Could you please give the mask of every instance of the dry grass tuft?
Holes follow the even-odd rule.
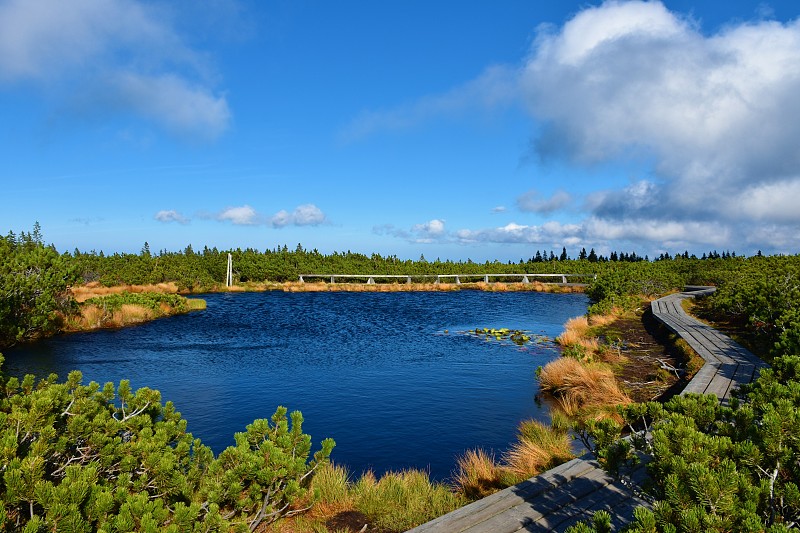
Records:
[[[579,316],[571,319],[566,322],[564,332],[556,338],[556,342],[565,347],[580,347],[588,354],[596,352],[599,347],[599,342],[595,338],[587,336],[590,328],[587,316]]]
[[[591,410],[598,407],[622,405],[631,403],[631,399],[620,389],[613,372],[607,365],[600,363],[585,364],[575,359],[567,357],[563,357],[546,364],[540,374],[540,386],[543,391],[553,395],[559,400],[566,413],[571,416],[586,410]]]
[[[520,434],[518,440],[504,456],[504,461],[519,482],[539,474],[552,467],[567,461],[573,458],[571,440],[567,432],[557,429],[534,420],[524,421],[520,426]]]
[[[615,309],[610,312],[611,313],[600,315],[591,315],[588,319],[588,325],[592,327],[600,327],[608,325],[616,321],[620,317],[621,310]]]
[[[73,315],[68,318],[68,326],[73,327],[76,329],[94,329],[102,327],[105,314],[105,311],[97,306],[93,305],[85,305],[81,307],[79,315]]]
[[[500,490],[510,483],[506,483],[507,474],[502,466],[497,463],[492,455],[481,449],[467,450],[464,455],[457,459],[457,471],[452,480],[458,491],[470,499],[480,499]]]
[[[149,320],[153,318],[153,314],[151,310],[140,305],[132,304],[123,304],[118,312],[113,313],[114,321],[122,325],[127,324],[137,323]],[[159,305],[165,313],[170,311],[172,309],[167,305],[163,303]]]

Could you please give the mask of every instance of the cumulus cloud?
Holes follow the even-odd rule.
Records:
[[[281,210],[271,217],[270,223],[273,227],[280,228],[288,225],[303,226],[318,226],[326,221],[326,216],[315,204],[304,204],[297,207],[290,213],[285,210]]]
[[[408,230],[398,228],[391,224],[378,225],[373,227],[373,233],[380,235],[387,235],[406,240],[413,243],[426,244],[436,242],[446,242],[450,240],[449,232],[446,230],[445,221],[441,219],[432,219],[430,221],[414,225]]]
[[[162,210],[157,212],[154,216],[155,220],[160,222],[167,223],[175,222],[181,224],[187,224],[190,220],[184,216],[180,213],[174,210]]]
[[[134,0],[11,0],[0,4],[0,86],[28,81],[56,98],[59,108],[73,107],[73,112],[101,116],[132,113],[153,121],[174,133],[195,138],[213,138],[225,131],[230,121],[230,112],[225,96],[216,91],[207,58],[184,42],[174,25],[164,4]],[[82,95],[80,99],[59,95]]]
[[[445,231],[445,221],[438,219],[434,219],[424,223],[415,225],[411,228],[414,233],[435,237],[443,235]]]
[[[520,210],[542,214],[548,214],[566,208],[572,201],[572,196],[565,191],[559,190],[554,193],[548,198],[544,198],[541,194],[536,191],[529,191],[517,198],[517,205]]]
[[[248,205],[237,207],[231,207],[227,208],[217,215],[216,219],[220,221],[227,221],[237,225],[254,225],[258,223],[259,217],[254,208]]]
[[[203,218],[216,220],[222,222],[229,222],[235,225],[246,225],[250,226],[263,225],[278,229],[288,226],[317,226],[327,222],[327,217],[323,211],[314,204],[303,204],[296,207],[293,211],[281,210],[270,216],[264,215],[249,205],[246,204],[242,206],[229,207],[216,214],[205,214]]]
[[[583,10],[561,27],[541,30],[522,72],[522,92],[531,114],[545,123],[545,133],[535,140],[535,149],[543,158],[565,156],[577,162],[607,161],[633,154],[643,155],[654,160],[654,180],[641,181],[622,190],[597,192],[588,203],[594,217],[608,221],[607,227],[635,225],[654,219],[691,241],[701,235],[709,242],[719,241],[719,235],[728,235],[734,242],[746,236],[736,232],[742,219],[800,223],[800,212],[785,199],[800,192],[800,153],[795,144],[800,135],[800,103],[795,95],[800,93],[800,22],[763,21],[730,25],[713,35],[705,36],[693,21],[669,11],[659,2],[609,2]],[[717,221],[713,234],[699,230],[710,219]],[[666,238],[653,232],[652,240]]]
[[[582,241],[584,237],[584,228],[575,224],[563,224],[551,221],[541,225],[522,225],[512,222],[501,227],[475,230],[461,229],[454,232],[455,237],[459,242],[467,244],[485,243],[520,244],[573,245]]]

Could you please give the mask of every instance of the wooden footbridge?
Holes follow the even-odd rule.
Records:
[[[623,484],[605,472],[589,453],[516,485],[508,488],[413,529],[412,533],[511,533],[520,531],[535,532],[561,532],[580,521],[589,519],[598,509],[611,513],[613,527],[617,529],[633,520],[633,510],[639,506],[651,506],[636,487],[646,476],[646,467],[641,467],[630,475],[633,484]],[[651,306],[654,316],[668,328],[683,338],[705,360],[705,364],[682,392],[713,393],[726,403],[734,387],[750,382],[765,365],[761,360],[726,336],[688,315],[680,305],[683,299],[712,293],[714,287],[688,287],[686,292],[669,295],[653,302]]]
[[[510,274],[455,274],[421,275],[359,274],[299,274],[299,282],[303,283],[311,279],[316,279],[328,281],[333,284],[338,281],[364,279],[366,284],[375,284],[379,282],[391,282],[404,281],[408,284],[415,282],[423,283],[430,282],[437,284],[449,282],[462,285],[462,280],[469,282],[483,281],[485,284],[494,281],[501,281],[511,280],[526,284],[532,281],[539,281],[545,283],[554,283],[569,284],[568,279],[595,279],[597,274],[560,274],[556,273]]]

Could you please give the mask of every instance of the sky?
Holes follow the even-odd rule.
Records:
[[[652,257],[664,252],[799,253],[800,239],[800,4],[796,1],[565,1],[389,0],[380,2],[279,0],[0,0],[0,233],[29,231],[37,220],[46,240],[62,251],[139,252],[146,241],[152,251],[207,247],[270,249],[298,245],[325,253],[345,251],[430,259],[519,261],[544,251],[632,251]]]

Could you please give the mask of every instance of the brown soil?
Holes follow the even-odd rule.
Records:
[[[689,377],[686,371],[687,362],[682,352],[674,347],[665,328],[656,321],[648,309],[642,316],[633,318],[621,318],[610,324],[604,340],[612,346],[612,354],[616,351],[618,358],[613,365],[619,381],[632,400],[639,402],[658,400],[662,401],[679,392],[685,387]]]
[[[358,532],[377,531],[369,528],[369,520],[366,515],[358,511],[348,510],[339,513],[329,518],[325,523],[325,527],[330,531],[343,531]]]

